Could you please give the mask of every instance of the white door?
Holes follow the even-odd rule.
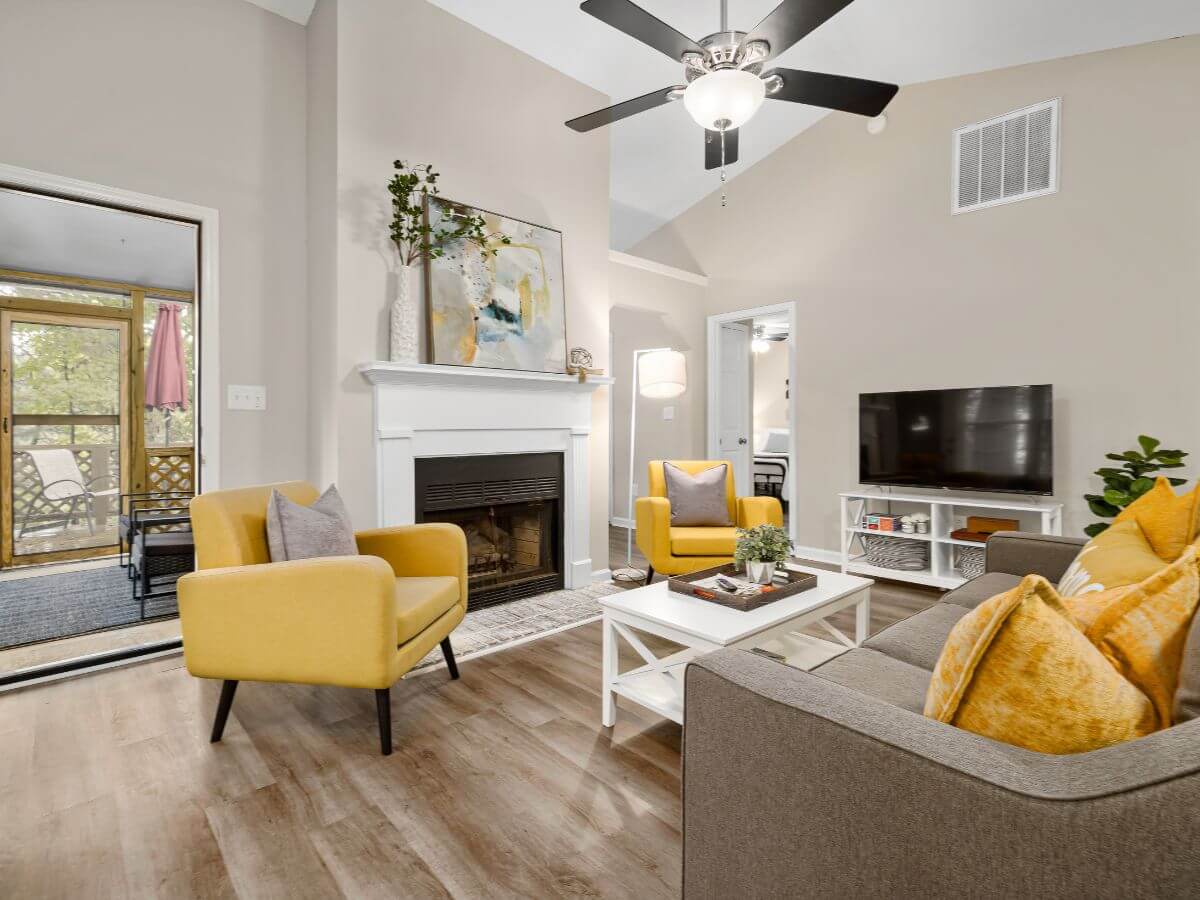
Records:
[[[716,394],[718,452],[721,458],[731,460],[738,495],[753,495],[753,489],[751,474],[752,452],[750,441],[752,430],[752,413],[750,371],[750,328],[740,323],[722,323],[719,330],[717,348],[718,356]]]

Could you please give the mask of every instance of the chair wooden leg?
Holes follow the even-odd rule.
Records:
[[[449,636],[441,641],[441,648],[444,655],[451,679],[455,680],[459,678],[459,674],[451,643]]]
[[[219,742],[222,738],[224,730],[238,684],[238,680],[225,680],[223,683],[215,718],[210,742]]]
[[[378,721],[380,734],[381,751],[384,756],[391,755],[392,751],[391,717],[390,706],[390,689],[375,689]]]
[[[646,578],[644,584],[648,585],[652,583],[654,576],[654,571],[653,567],[648,565]]]

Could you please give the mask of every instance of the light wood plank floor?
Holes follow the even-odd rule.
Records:
[[[676,897],[680,878],[680,727],[625,702],[612,732],[599,727],[600,628],[597,622],[461,664],[462,679],[452,683],[441,670],[403,680],[393,691],[395,755],[379,756],[373,698],[369,691],[248,683],[241,685],[222,744],[207,743],[219,684],[190,678],[179,659],[160,660],[0,696],[0,895],[7,897],[545,897],[549,896]],[[902,587],[874,595],[877,628],[935,600],[936,594]]]

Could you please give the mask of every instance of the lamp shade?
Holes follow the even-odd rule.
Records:
[[[755,114],[765,100],[765,87],[761,78],[749,72],[736,69],[724,69],[705,74],[688,85],[683,98],[685,107],[694,120],[705,129],[718,131],[739,128]]]
[[[686,361],[683,352],[669,349],[651,351],[641,357],[638,368],[638,385],[640,394],[646,398],[667,399],[681,395],[686,390]]]

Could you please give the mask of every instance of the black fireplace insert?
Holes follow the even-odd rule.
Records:
[[[416,514],[417,522],[449,522],[460,526],[466,534],[468,549],[468,609],[474,609],[563,588],[563,455],[555,453],[422,458],[415,460]]]

